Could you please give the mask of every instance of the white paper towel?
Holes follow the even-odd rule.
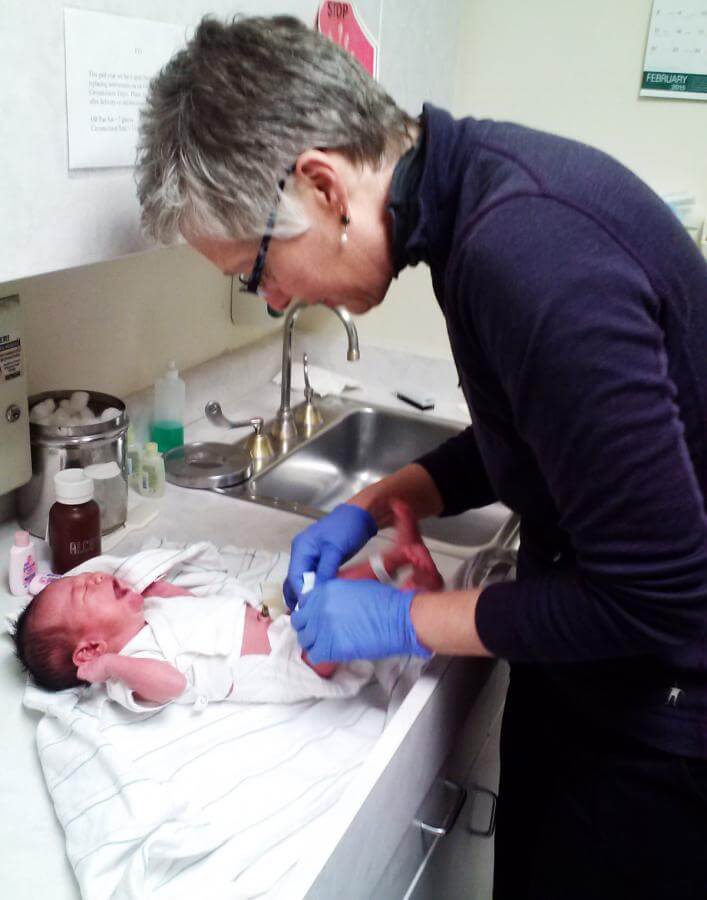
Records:
[[[348,389],[357,389],[361,387],[361,383],[349,376],[344,376],[316,366],[309,364],[308,369],[310,383],[314,391],[321,395],[330,394],[339,394]],[[304,391],[304,372],[302,363],[292,362],[291,382],[292,390]],[[281,371],[273,379],[274,383],[281,385]]]

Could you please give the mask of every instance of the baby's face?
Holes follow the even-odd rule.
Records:
[[[76,630],[77,635],[107,642],[109,652],[117,652],[144,626],[143,597],[118,579],[103,573],[86,573],[80,575],[64,577],[48,586],[42,594],[39,612],[44,626],[63,624]]]

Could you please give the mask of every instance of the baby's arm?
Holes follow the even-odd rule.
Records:
[[[159,660],[134,658],[112,653],[105,653],[79,666],[77,672],[79,678],[92,683],[101,683],[111,678],[121,681],[127,688],[135,693],[136,699],[161,704],[169,702],[182,694],[187,685],[185,676],[169,663]]]

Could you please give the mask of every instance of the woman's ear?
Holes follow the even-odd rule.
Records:
[[[102,640],[96,641],[86,640],[82,640],[77,645],[73,653],[72,660],[77,667],[91,660],[99,657],[108,651],[106,642]]]
[[[338,216],[348,208],[348,190],[339,164],[340,157],[333,155],[321,150],[311,149],[300,154],[295,165],[295,173],[302,183],[313,189],[316,200],[325,207],[330,209]]]

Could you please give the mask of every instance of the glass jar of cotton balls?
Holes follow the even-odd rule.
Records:
[[[124,402],[114,395],[88,390],[53,390],[31,396],[29,400],[29,426],[32,463],[32,479],[17,490],[17,513],[21,526],[35,536],[45,537],[49,510],[55,499],[54,477],[57,472],[69,468],[81,468],[91,471],[100,480],[96,482],[96,501],[100,507],[102,533],[106,534],[125,523],[127,514],[128,473],[126,463],[126,434],[130,422]]]
[[[51,427],[65,427],[94,425],[118,418],[122,411],[115,407],[107,407],[98,414],[92,411],[89,405],[90,394],[86,391],[73,391],[69,397],[64,397],[58,400],[49,397],[34,405],[30,411],[30,423]]]

